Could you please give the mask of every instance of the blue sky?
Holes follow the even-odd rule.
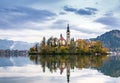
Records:
[[[63,33],[62,34],[66,37],[66,27],[69,22],[70,26],[71,32],[71,37],[75,37],[75,39],[81,38],[84,39],[89,38],[93,38],[98,36],[102,34],[107,31],[109,31],[115,29],[119,29],[120,25],[120,0],[1,0],[0,3],[0,38],[3,39],[8,39],[17,41],[38,42],[42,39],[43,35],[44,36],[48,37],[55,36],[59,37],[59,34]]]

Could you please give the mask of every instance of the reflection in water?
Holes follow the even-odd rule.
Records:
[[[86,56],[84,56],[80,55],[82,56],[76,55],[31,55],[30,58],[30,60],[34,61],[37,65],[38,64],[42,65],[43,71],[44,73],[46,69],[45,68],[47,67],[51,73],[56,72],[58,70],[60,70],[60,74],[62,74],[66,69],[67,82],[69,83],[70,79],[70,72],[71,68],[73,70],[76,68],[80,69],[85,68],[93,68],[100,69],[102,65],[104,60],[108,59],[107,56],[88,56],[90,55]]]
[[[99,83],[119,83],[120,81],[120,56],[116,55],[112,56],[86,56],[68,55],[32,55],[28,57],[0,57],[0,83],[40,83],[66,83],[66,81],[72,83],[95,83],[99,81]],[[37,65],[33,64],[36,63]],[[30,60],[31,58],[31,62]]]
[[[30,61],[28,57],[0,57],[0,67],[6,67],[19,66],[20,67],[28,64],[32,64],[34,63]]]
[[[27,55],[27,50],[0,50],[0,57],[12,57],[25,56]]]
[[[106,75],[108,75],[112,77],[119,77],[120,75],[120,56],[116,55],[118,56],[110,56],[109,59],[106,60],[103,64],[100,69],[100,71]]]

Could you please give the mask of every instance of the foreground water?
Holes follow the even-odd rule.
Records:
[[[0,60],[0,83],[69,83],[98,83],[96,82],[103,83],[120,83],[120,57],[119,55],[113,56],[101,56],[103,57],[95,56],[74,56],[76,55],[70,56],[72,55],[53,56],[47,55],[49,56],[43,56],[33,55],[35,56],[23,57],[1,57]]]

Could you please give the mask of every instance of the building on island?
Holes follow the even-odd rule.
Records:
[[[61,46],[70,45],[70,32],[69,23],[67,26],[66,36],[66,40],[62,35],[63,34],[60,34],[60,38],[54,37],[50,37],[47,42],[48,45],[53,46]]]
[[[59,46],[63,46],[66,45],[67,42],[66,41],[62,35],[61,33],[60,35],[60,39],[58,40]]]
[[[44,53],[48,52],[49,53],[56,53],[54,52],[59,53],[79,53],[77,54],[84,53],[84,54],[87,53],[85,54],[90,53],[98,53],[98,52],[102,54],[103,53],[105,54],[107,52],[107,48],[104,48],[101,42],[99,41],[94,41],[82,39],[73,40],[75,39],[73,37],[71,40],[70,35],[70,28],[68,23],[66,33],[66,39],[64,38],[62,34],[61,33],[59,38],[55,37],[50,37],[47,41],[45,37],[43,37],[43,39],[41,43],[39,44],[41,45],[36,44],[36,46],[30,49],[33,51],[34,49],[36,52],[40,52],[40,51]],[[57,47],[55,48],[53,48],[53,49],[49,47]],[[62,48],[57,48],[59,47],[60,47]]]

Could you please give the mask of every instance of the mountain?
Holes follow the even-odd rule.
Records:
[[[0,49],[9,49],[10,47],[11,45],[12,47],[13,41],[11,40],[4,40],[0,39]]]
[[[97,37],[98,38],[96,38],[90,40],[96,40],[94,41],[100,40],[104,45],[104,47],[115,49],[118,48],[116,49],[120,49],[120,30],[114,30],[107,32],[103,34],[102,35]]]
[[[30,43],[19,41],[5,40],[0,39],[0,49],[6,50],[5,49],[19,50],[27,50],[34,45],[34,43]]]

